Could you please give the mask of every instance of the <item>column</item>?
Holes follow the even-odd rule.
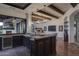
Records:
[[[28,13],[27,16],[27,33],[32,33],[32,13]]]

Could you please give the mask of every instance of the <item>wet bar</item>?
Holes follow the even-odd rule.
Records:
[[[30,53],[32,56],[49,56],[47,55],[51,56],[49,55],[53,56],[51,55],[56,55],[56,34],[52,34],[48,35],[45,34],[41,35],[34,35],[33,37],[33,34],[29,41],[28,45],[26,43],[26,47],[29,45]],[[27,38],[26,34],[25,37]]]
[[[52,55],[56,55],[56,35],[55,34],[51,35],[34,35],[30,36],[32,35],[17,34],[15,35],[6,35],[0,36],[0,50],[8,49],[13,48],[19,47],[20,46],[24,46],[28,49],[30,50],[30,55],[31,55],[34,56],[32,55],[37,56],[41,56]]]

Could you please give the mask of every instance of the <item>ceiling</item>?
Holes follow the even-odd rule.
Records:
[[[36,12],[33,12],[38,15],[44,16],[52,19],[57,19],[61,17],[71,8],[72,8],[72,5],[69,3],[53,3],[47,6],[43,6],[42,10],[41,8],[39,12],[39,8]]]
[[[58,19],[62,16],[71,8],[75,7],[77,4],[73,3],[72,4],[70,3],[3,3],[6,5],[14,7],[20,9],[26,13],[32,13],[32,19],[36,21],[37,20],[44,20],[42,19],[46,20],[45,19],[51,20],[49,19]]]
[[[32,4],[30,3],[4,3],[4,4],[14,7],[21,9],[25,9],[26,8],[30,5]]]

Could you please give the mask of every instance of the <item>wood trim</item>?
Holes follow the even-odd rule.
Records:
[[[71,6],[74,7],[78,4],[76,3],[70,3]]]
[[[32,17],[32,21],[42,20],[40,21],[44,20],[39,18],[33,17]]]
[[[66,13],[64,12],[58,8],[56,7],[52,4],[48,6],[50,8],[61,14],[62,14]]]
[[[24,19],[26,18],[17,17],[13,16],[5,15],[0,14],[0,18],[4,19],[13,18]]]
[[[44,16],[43,16],[36,14],[32,13],[32,15],[39,17],[46,19],[47,19],[51,20],[52,19]]]
[[[46,12],[41,10],[38,10],[37,12],[50,16],[55,18],[58,19],[59,17]]]
[[[21,7],[13,5],[10,3],[2,3],[6,5],[7,5],[18,8],[23,10],[29,6],[32,4],[30,3],[26,3],[28,4],[24,7]]]
[[[23,9],[24,9],[30,6],[32,3],[28,3]]]

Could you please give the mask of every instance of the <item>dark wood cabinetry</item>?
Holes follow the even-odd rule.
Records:
[[[2,37],[0,37],[0,50],[2,50]]]
[[[22,46],[23,44],[23,36],[13,36],[13,45],[12,43],[13,47],[15,47]]]
[[[30,51],[30,55],[35,56],[50,56],[54,55],[52,56],[56,55],[56,36],[34,36],[30,37],[22,35],[12,35],[14,36],[10,36],[12,37],[12,42],[11,40],[12,44],[12,47],[10,48],[20,47],[18,46],[23,46],[27,47]],[[2,50],[2,41],[3,37],[0,37],[0,50]],[[5,41],[7,40],[8,40],[10,39],[6,39],[5,37]],[[39,37],[39,38],[38,39],[38,37]],[[8,41],[6,42],[7,43]],[[9,41],[9,42],[10,42],[11,41]],[[8,45],[9,45],[9,44],[8,43]],[[5,42],[4,42],[4,43],[5,43]]]
[[[35,39],[36,40],[32,41],[31,46],[31,55],[42,56],[46,56],[50,55],[48,56],[52,55],[56,55],[56,37],[45,37],[47,38]]]
[[[30,37],[25,37],[24,35],[23,40],[23,46],[28,47],[26,48],[31,49],[31,44]]]
[[[30,43],[27,41],[28,38],[25,38],[25,36],[22,35],[13,35],[13,36],[10,36],[10,35],[9,36],[6,35],[6,36],[2,36],[0,37],[0,50],[2,50],[2,49],[7,49],[7,48],[15,48],[15,47],[19,47],[19,46],[25,46],[25,43],[27,45],[27,43]],[[2,44],[4,44],[2,45]],[[2,47],[2,46],[4,46]],[[6,47],[8,47],[6,48]],[[3,41],[2,41],[3,40]],[[28,45],[29,45],[29,44]]]

